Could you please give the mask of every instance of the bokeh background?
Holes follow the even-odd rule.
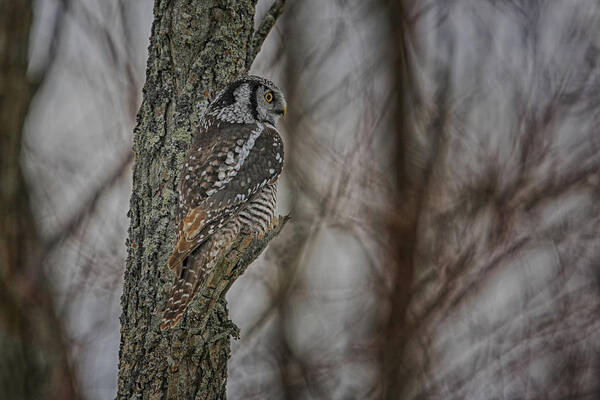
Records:
[[[530,0],[286,0],[286,6],[250,71],[279,83],[288,97],[289,112],[282,125],[287,160],[279,191],[279,210],[293,218],[280,236],[234,285],[228,296],[232,319],[241,328],[241,339],[233,343],[227,394],[233,399],[598,399],[600,390],[600,2],[593,0],[554,1]],[[116,394],[120,306],[132,164],[131,143],[144,80],[153,4],[148,0],[38,0],[35,4],[28,73],[41,81],[27,118],[23,165],[33,198],[34,213],[45,239],[52,245],[45,264],[79,390],[86,399],[111,399]],[[258,22],[272,1],[260,0],[256,9]]]

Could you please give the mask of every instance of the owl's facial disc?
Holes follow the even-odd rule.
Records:
[[[274,125],[278,122],[281,117],[285,116],[287,109],[285,98],[282,93],[278,88],[259,85],[255,93],[256,99],[257,114],[259,119],[264,122],[268,122]]]

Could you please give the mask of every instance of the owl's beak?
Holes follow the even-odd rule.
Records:
[[[283,117],[285,117],[287,111],[287,107],[284,105],[283,104],[282,109],[279,109],[275,110],[275,112]]]

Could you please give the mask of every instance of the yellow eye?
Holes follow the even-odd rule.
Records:
[[[271,103],[273,100],[273,93],[271,92],[267,92],[265,95],[265,100],[268,102],[266,103]]]

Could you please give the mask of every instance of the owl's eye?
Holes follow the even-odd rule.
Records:
[[[273,93],[269,91],[270,92],[265,93],[265,100],[268,102],[266,103],[271,103],[273,100]]]

